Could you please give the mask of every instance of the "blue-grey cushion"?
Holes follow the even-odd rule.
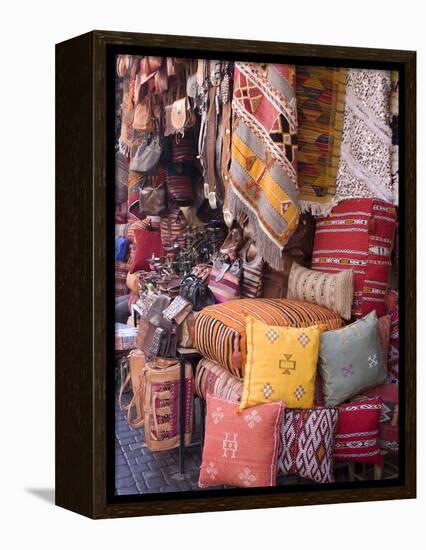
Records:
[[[341,329],[324,332],[321,337],[321,345],[319,359],[319,365],[323,381],[324,401],[327,406],[336,406],[363,390],[385,383],[387,377],[377,324],[377,316],[374,310],[363,318]]]

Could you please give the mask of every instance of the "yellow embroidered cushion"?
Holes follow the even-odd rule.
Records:
[[[251,317],[246,317],[247,341],[247,357],[240,411],[254,405],[281,400],[285,402],[287,408],[310,408],[314,406],[315,379],[320,342],[321,329],[316,326],[297,328],[270,326],[262,323]]]

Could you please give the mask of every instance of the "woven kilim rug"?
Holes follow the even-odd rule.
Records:
[[[310,211],[316,216],[326,215],[331,209],[335,191],[336,176],[339,163],[345,101],[346,74],[347,70],[342,68],[307,66],[296,66],[296,90],[298,121],[298,146],[297,159],[298,183],[300,190],[300,206],[302,211]]]
[[[263,258],[275,269],[283,269],[282,250],[297,226],[299,217],[296,164],[297,160],[297,121],[295,67],[290,65],[247,63],[236,63],[234,73],[232,148],[232,156],[227,189],[225,220],[238,219],[241,214],[247,214],[253,237]]]
[[[352,198],[377,198],[392,204],[397,204],[397,195],[392,174],[392,159],[393,153],[391,119],[391,71],[367,69],[349,69],[347,76],[344,118],[340,160],[337,174],[335,203]]]

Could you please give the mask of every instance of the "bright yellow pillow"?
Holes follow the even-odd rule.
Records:
[[[320,343],[321,329],[317,326],[301,328],[270,326],[258,321],[252,317],[246,317],[247,343],[247,358],[245,370],[242,398],[240,404],[240,411],[248,407],[259,404],[282,400],[288,408],[312,408],[314,404],[315,380]]]

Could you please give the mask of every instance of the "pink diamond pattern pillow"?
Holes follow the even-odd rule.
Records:
[[[206,487],[220,485],[228,485],[240,487],[255,487],[276,486],[277,464],[280,439],[279,431],[284,407],[282,402],[263,404],[246,409],[239,415],[239,403],[221,399],[209,393],[207,397],[207,410],[204,448],[199,480],[199,487]]]
[[[333,469],[333,452],[334,434],[338,418],[338,412],[336,408],[320,408],[318,409],[287,409],[283,417],[281,430],[282,446],[279,461],[279,470],[283,475],[294,474],[321,483],[334,482]]]

